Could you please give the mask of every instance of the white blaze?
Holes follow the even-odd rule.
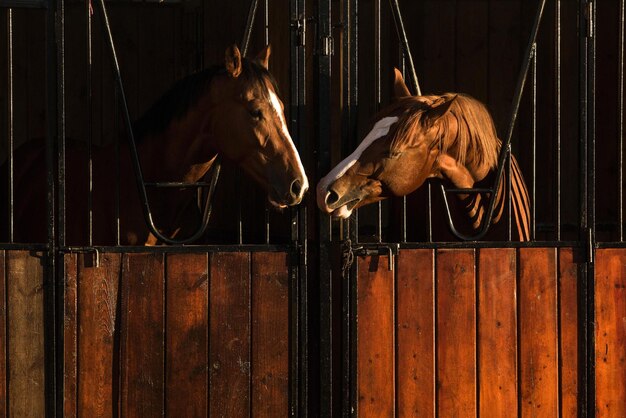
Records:
[[[307,190],[309,186],[308,179],[305,173],[305,171],[298,152],[288,130],[278,97],[273,91],[269,90],[270,101],[273,108],[278,115],[281,123],[281,129],[283,134],[287,139],[288,143],[295,155],[297,162],[298,168],[300,171],[303,178],[304,183],[301,189],[301,196]]]
[[[320,180],[317,190],[317,197],[319,206],[323,205],[326,198],[327,190],[330,185],[345,174],[347,170],[357,162],[361,155],[374,141],[387,135],[392,125],[398,121],[398,117],[385,117],[378,121],[352,154],[351,154],[330,171],[325,177]],[[348,217],[351,212],[349,210]]]

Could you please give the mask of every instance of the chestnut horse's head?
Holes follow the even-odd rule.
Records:
[[[379,113],[371,130],[354,152],[340,163],[320,181],[317,187],[317,202],[320,209],[336,217],[348,218],[354,209],[393,196],[404,196],[418,189],[428,177],[448,178],[458,187],[472,187],[475,182],[484,178],[489,171],[497,165],[497,158],[500,145],[492,119],[482,104],[467,96],[447,93],[439,96],[411,96],[399,71],[395,69],[394,86],[396,100]]]
[[[269,201],[276,207],[281,208],[299,204],[308,188],[309,184],[297,150],[288,130],[284,114],[283,104],[278,95],[277,86],[268,69],[268,61],[270,54],[270,46],[265,47],[255,59],[250,60],[242,57],[240,51],[235,45],[226,50],[225,59],[225,71],[214,77],[211,83],[210,96],[211,117],[209,122],[213,145],[217,152],[236,162],[240,166],[267,191]]]

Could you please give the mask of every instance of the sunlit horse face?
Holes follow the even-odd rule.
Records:
[[[379,113],[371,130],[354,152],[340,163],[317,184],[317,202],[320,209],[336,217],[345,218],[350,216],[353,209],[393,196],[404,196],[414,191],[423,184],[427,178],[440,175],[436,162],[440,150],[438,146],[441,131],[440,120],[448,111],[455,97],[439,98],[431,96],[417,97],[411,96],[398,70],[397,71],[394,85],[396,100]],[[409,123],[406,118],[419,118],[418,123]],[[405,128],[411,124],[410,130]]]
[[[267,191],[269,201],[276,207],[281,208],[299,204],[309,186],[308,180],[299,156],[287,127],[282,102],[278,96],[276,85],[267,69],[270,52],[269,46],[262,50],[254,61],[242,58],[237,46],[228,48],[225,55],[226,73],[214,79],[211,91],[211,100],[214,113],[210,123],[219,152],[237,163]]]

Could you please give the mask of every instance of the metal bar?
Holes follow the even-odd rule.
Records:
[[[621,0],[619,7],[619,50],[618,55],[619,59],[618,78],[618,95],[619,99],[618,108],[619,127],[618,148],[619,170],[617,187],[618,191],[619,205],[619,238],[620,242],[624,242],[624,7],[625,0]]]
[[[555,3],[555,93],[556,117],[555,119],[556,139],[556,220],[557,226],[556,230],[557,234],[556,237],[557,241],[561,241],[561,206],[562,202],[561,191],[561,103],[561,0],[556,0]],[[532,239],[535,239],[535,234],[536,216],[533,208],[532,229]],[[537,198],[533,195],[533,207]]]
[[[333,366],[333,349],[335,345],[333,335],[333,322],[332,273],[330,266],[329,244],[331,240],[331,221],[329,216],[318,211],[320,231],[319,235],[320,299],[320,416],[331,418],[333,414],[333,409],[335,389],[334,385],[336,372]],[[318,96],[317,104],[318,118],[318,173],[327,173],[330,169],[330,130],[331,124],[329,111],[331,103],[331,56],[317,52],[316,56],[317,84],[316,88]],[[318,40],[330,37],[332,24],[331,0],[319,0],[317,4],[317,36]]]
[[[375,111],[378,112],[382,101],[382,80],[381,57],[381,28],[382,24],[381,17],[382,19],[381,0],[374,0],[374,30],[375,34],[374,45],[374,63],[375,75],[374,79],[375,97]],[[382,203],[380,200],[377,204],[377,238],[378,242],[382,242]]]
[[[8,130],[7,134],[8,144],[8,158],[7,162],[8,174],[8,197],[7,201],[9,217],[8,222],[9,242],[14,242],[14,121],[14,117],[13,62],[13,13],[12,9],[7,9],[7,45],[8,59],[7,63],[8,79],[7,105],[8,107],[7,124]]]
[[[421,97],[421,91],[416,73],[415,67],[404,25],[401,12],[399,5],[398,0],[389,0],[394,21],[399,40],[404,53],[404,57],[408,60],[410,73],[410,79],[417,95]]]
[[[88,241],[89,245],[93,245],[93,141],[92,124],[93,105],[92,82],[92,15],[91,0],[86,0],[85,5],[87,32],[87,49],[88,69],[87,73],[88,117],[88,138],[87,142],[88,164],[88,181],[89,185],[88,196]]]
[[[258,0],[251,0],[250,8],[248,13],[246,25],[241,45],[241,51],[243,57],[247,55],[249,43],[251,36],[258,6]]]
[[[537,44],[535,43],[533,48],[532,71],[532,123],[532,193],[532,198],[531,217],[532,221],[531,230],[531,238],[535,240],[536,234],[536,159],[537,119]],[[509,211],[509,230],[510,232],[511,216]],[[511,178],[510,166],[509,169],[509,184],[510,186]],[[509,186],[509,202],[511,198],[511,191]],[[509,157],[509,162],[512,160]]]
[[[269,39],[269,0],[264,0],[264,42],[265,46],[270,44]],[[265,235],[265,243],[269,245],[270,239],[270,220],[269,205],[267,201],[266,202],[264,208]]]

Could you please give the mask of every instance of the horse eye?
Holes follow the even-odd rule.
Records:
[[[259,120],[261,119],[263,115],[261,109],[252,109],[251,111],[250,109],[250,114],[253,119]]]
[[[392,159],[398,159],[402,154],[402,152],[398,151],[390,151],[387,156],[387,158]]]

